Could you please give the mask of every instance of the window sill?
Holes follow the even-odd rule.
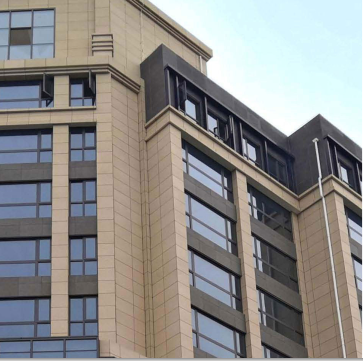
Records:
[[[83,107],[69,107],[49,108],[34,108],[14,109],[1,109],[0,111],[0,115],[2,114],[6,114],[11,113],[9,114],[18,113],[25,113],[46,112],[50,112],[67,111],[71,111],[92,110],[96,110],[98,106],[85,106]]]

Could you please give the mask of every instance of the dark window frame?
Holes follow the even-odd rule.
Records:
[[[211,316],[199,311],[197,308],[192,307],[192,319],[193,317],[193,310],[195,316],[194,323],[196,327],[195,329],[192,325],[193,340],[194,343],[194,334],[196,341],[196,348],[200,349],[200,338],[202,338],[230,352],[235,354],[235,358],[246,358],[245,341],[245,334],[232,328],[232,327],[226,325],[222,322],[216,319]],[[209,319],[232,331],[233,335],[234,349],[230,349],[230,348],[204,335],[199,331],[198,314],[200,314]],[[236,350],[238,349],[237,344],[237,335],[238,333],[243,341],[243,345],[240,345],[241,351],[239,352]],[[193,326],[193,321],[192,324]]]
[[[221,187],[222,195],[223,198],[232,202],[233,202],[232,174],[226,169],[215,161],[209,158],[212,165],[212,167],[203,160],[201,160],[201,156],[205,156],[208,160],[208,156],[190,144],[183,140],[182,145],[185,155],[182,156],[183,160],[183,164],[185,165],[184,172],[190,175],[190,166],[196,170],[216,184]],[[190,163],[189,158],[189,154],[190,154],[199,161],[212,169],[217,172],[216,168],[220,168],[219,170],[221,177],[221,182],[217,182],[216,180],[200,169],[198,169]],[[230,183],[230,186],[227,184]]]
[[[361,266],[362,268],[362,260],[352,255],[352,259],[353,265],[354,275],[356,287],[358,290],[362,291],[362,274],[358,275],[356,269],[355,265],[355,262],[359,263]],[[360,282],[360,286],[359,288],[359,284]]]
[[[362,225],[361,227],[361,233],[360,233],[352,227],[350,225],[350,219],[353,223],[357,224],[354,220],[350,218],[350,214],[352,214],[359,218],[360,218],[361,224],[362,224],[362,218],[353,211],[346,207],[345,206],[345,210],[347,225],[349,238],[358,243],[362,245]],[[356,238],[352,237],[352,232],[353,232],[358,235],[358,238],[360,238],[360,243]]]
[[[90,89],[90,86],[89,81],[90,77],[88,78],[71,78],[69,84],[69,106],[72,107],[76,107],[95,106],[96,104],[96,94],[95,94],[91,96],[86,96],[85,94],[85,90],[86,88]],[[72,97],[72,85],[76,85],[74,84],[82,84],[82,96],[80,97]],[[83,105],[74,105],[73,106],[72,101],[81,101]],[[92,104],[86,104],[84,103],[90,100],[91,100]]]
[[[7,28],[0,28],[3,29],[8,29],[9,33],[8,38],[8,45],[3,45],[0,47],[7,47],[7,60],[14,60],[10,59],[11,35],[12,29],[22,30],[29,29],[30,31],[30,44],[27,46],[30,46],[30,59],[51,59],[49,58],[33,58],[33,47],[39,45],[53,45],[53,55],[51,58],[55,58],[55,49],[56,41],[55,43],[56,31],[56,8],[41,8],[39,9],[13,10],[5,11],[0,11],[0,13],[9,13],[9,23]],[[46,27],[53,27],[53,43],[44,43],[34,44],[33,33],[34,35],[34,29],[43,28]],[[31,12],[31,26],[27,27],[11,28],[11,21],[13,13],[18,13],[20,12]],[[53,11],[54,17],[54,26],[34,26],[34,13],[43,11]],[[27,57],[23,60],[28,59]]]
[[[37,216],[28,218],[29,219],[47,218],[51,218],[52,214],[48,217],[41,217],[39,216],[40,212],[40,207],[43,206],[50,206],[51,208],[51,213],[52,211],[52,182],[28,182],[24,183],[4,183],[0,184],[0,188],[1,190],[1,186],[14,185],[24,185],[35,184],[37,185],[36,190],[36,202],[34,203],[20,203],[4,204],[0,204],[0,208],[17,207],[21,207],[32,206],[36,207],[36,215]],[[41,199],[41,185],[43,185],[44,184],[49,184],[50,186],[50,201],[48,202],[42,202]],[[21,218],[17,218],[13,217],[15,218],[10,218],[11,219],[19,219]],[[3,219],[9,219],[9,218],[0,218]]]
[[[2,136],[20,136],[37,135],[37,148],[32,149],[16,150],[0,150],[0,154],[5,154],[32,153],[37,152],[37,163],[27,163],[25,164],[48,163],[52,162],[41,162],[41,153],[51,152],[53,157],[53,134],[52,129],[45,129],[41,130],[27,130],[5,131],[0,131],[0,141]],[[51,148],[42,148],[41,139],[41,135],[51,135]],[[20,163],[0,163],[1,164],[22,164]]]
[[[11,265],[16,264],[22,265],[23,264],[35,264],[35,274],[34,276],[39,276],[39,264],[48,264],[51,266],[52,253],[51,240],[50,238],[28,238],[24,239],[4,239],[0,240],[0,244],[6,242],[17,242],[30,241],[34,241],[36,242],[35,251],[35,257],[33,262],[33,260],[21,261],[0,261],[0,265],[4,265],[9,264]],[[41,259],[40,256],[40,242],[43,241],[49,241],[50,251],[49,259]],[[8,276],[5,278],[12,277],[18,277],[16,276]],[[20,276],[23,277],[33,277],[33,276]],[[51,270],[50,268],[50,274],[47,276],[51,276]],[[0,277],[5,277],[0,275]]]
[[[95,275],[99,274],[98,273],[98,249],[97,236],[83,236],[78,237],[72,237],[70,238],[69,247],[69,271],[70,275],[74,275],[72,273],[72,266],[71,268],[72,263],[82,263],[82,276],[84,275],[88,275],[86,272],[86,263],[92,262],[96,262],[97,264],[97,271]],[[81,239],[82,241],[82,256],[84,256],[80,259],[72,259],[72,255],[71,251],[72,243],[73,240],[78,240]],[[93,258],[87,258],[86,255],[86,239],[88,239],[89,238],[94,238],[95,240],[95,257]]]
[[[187,203],[188,211],[186,208],[186,218],[189,219],[187,227],[194,230],[193,225],[193,221],[200,223],[204,227],[205,227],[220,237],[225,239],[226,243],[226,248],[223,248],[230,253],[237,255],[237,248],[236,229],[236,224],[231,220],[224,215],[221,214],[217,211],[190,194],[185,191],[185,196],[188,197],[188,205]],[[224,219],[225,227],[225,235],[220,233],[209,225],[198,219],[193,215],[192,207],[191,202],[192,199],[211,211],[219,216]],[[228,230],[228,224],[230,224],[231,237],[228,236],[229,231]],[[219,245],[211,240],[210,241],[217,245]],[[199,232],[195,231],[199,234]]]
[[[34,326],[34,335],[33,339],[38,337],[38,333],[37,326],[40,325],[47,325],[51,326],[51,300],[48,296],[43,298],[16,298],[4,299],[0,300],[0,304],[2,302],[8,301],[6,302],[13,301],[22,301],[27,300],[34,301],[34,321],[16,322],[0,322],[0,326],[25,326],[25,325],[29,326]],[[49,302],[49,320],[39,320],[39,301],[41,300],[48,300]],[[4,340],[11,339],[11,337],[7,338],[5,336]]]
[[[69,335],[71,335],[71,325],[74,324],[82,324],[83,333],[82,337],[87,337],[98,336],[99,332],[99,323],[98,302],[98,296],[83,296],[79,297],[70,297],[69,300]],[[71,301],[75,299],[81,299],[83,303],[82,309],[83,315],[82,320],[80,321],[72,321],[71,318]],[[87,319],[86,315],[87,311],[86,300],[89,299],[95,299],[96,301],[96,318],[94,319]],[[86,335],[86,324],[96,324],[97,326],[97,335],[87,336]],[[71,336],[74,337],[80,337],[79,335],[77,336]]]
[[[96,204],[96,213],[94,216],[98,215],[97,214],[97,181],[96,179],[85,179],[83,180],[78,180],[70,181],[69,194],[69,216],[73,218],[80,217],[89,217],[85,215],[85,213],[86,205],[92,204]],[[72,187],[71,185],[76,183],[81,183],[82,185],[82,200],[73,202],[72,199]],[[95,184],[95,200],[89,201],[86,200],[86,183],[89,182],[94,182]],[[82,215],[80,216],[72,216],[72,205],[82,205]]]
[[[272,152],[268,152],[267,156],[268,160],[267,159],[268,168],[267,170],[269,175],[279,182],[280,183],[287,187],[289,186],[288,165],[287,163],[281,161],[276,155],[271,153]],[[271,162],[274,161],[276,166],[275,171],[276,169],[276,174],[273,173],[271,169]],[[281,168],[283,167],[284,171],[281,175]]]
[[[188,252],[191,256],[189,259],[189,269],[190,281],[192,281],[191,286],[199,289],[196,285],[196,277],[225,293],[230,296],[230,303],[228,306],[242,312],[242,305],[241,292],[240,277],[225,269],[211,261],[197,252],[189,248]],[[195,268],[195,256],[196,256],[211,264],[214,267],[218,268],[227,274],[228,274],[229,281],[228,290],[219,286],[210,279],[208,279],[198,274]],[[235,283],[236,293],[233,292],[233,276],[235,279]],[[216,298],[208,293],[211,297]]]
[[[242,148],[243,156],[244,156],[254,164],[258,167],[262,169],[263,168],[261,147],[253,141],[249,139],[250,138],[244,135],[242,139]],[[254,160],[250,157],[249,152],[248,146],[252,146],[255,150],[256,156],[256,160]]]
[[[278,355],[280,357],[271,357],[274,358],[289,358],[289,357],[271,347],[264,344],[262,344],[263,356],[263,358],[272,358],[268,356],[268,351],[272,352]]]
[[[85,152],[88,151],[95,151],[95,158],[93,161],[97,161],[97,134],[96,127],[85,127],[83,128],[70,128],[69,137],[70,150],[69,159],[70,162],[78,162],[76,161],[72,161],[71,159],[72,155],[72,151],[82,151],[82,160],[80,161],[86,161],[85,158]],[[81,132],[82,136],[82,148],[72,147],[71,140],[71,135],[74,134],[81,134],[76,131]],[[95,145],[91,147],[90,146],[86,146],[86,134],[88,130],[93,130],[94,132]],[[72,133],[73,130],[76,133]]]
[[[276,324],[280,324],[292,331],[292,335],[296,335],[295,339],[283,334],[286,337],[289,338],[295,342],[304,346],[305,345],[304,341],[304,337],[302,317],[302,313],[297,311],[285,303],[279,300],[273,296],[262,290],[258,288],[257,289],[258,308],[260,323],[272,329],[277,332],[282,334],[282,333],[278,331]],[[266,297],[270,298],[274,302],[278,303],[282,305],[286,308],[299,315],[301,320],[301,332],[298,330],[296,330],[289,325],[279,319],[273,314],[271,314],[266,311],[261,309],[262,305],[262,293]],[[268,317],[272,322],[274,327],[270,327],[267,323],[266,318]]]
[[[352,168],[349,166],[343,161],[338,157],[338,169],[339,179],[350,187],[354,189],[355,189],[354,177],[354,173]],[[348,177],[347,181],[343,179],[342,170],[342,168],[344,168],[347,174],[347,178]]]
[[[296,261],[283,253],[276,248],[272,246],[267,242],[263,241],[261,238],[256,236],[252,234],[253,250],[254,264],[255,268],[274,279],[278,282],[288,287],[295,292],[299,292],[298,280],[297,273]],[[278,253],[283,257],[289,260],[295,264],[296,272],[296,278],[292,275],[287,273],[275,266],[269,261],[271,256],[270,249],[274,252]],[[258,242],[263,244],[270,250],[267,254],[269,260],[265,260],[258,255]],[[271,269],[272,269],[282,275],[288,280],[285,284],[281,282],[272,275]],[[260,268],[260,262],[264,264],[268,267],[269,271],[268,273],[265,267]]]

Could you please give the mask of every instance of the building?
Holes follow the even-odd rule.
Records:
[[[0,357],[155,357],[182,358],[215,356],[222,357],[344,357],[361,357],[362,232],[361,203],[362,160],[360,148],[320,115],[290,136],[286,136],[205,76],[212,51],[146,0],[0,0],[0,208]],[[316,145],[319,151],[324,202],[319,192]]]

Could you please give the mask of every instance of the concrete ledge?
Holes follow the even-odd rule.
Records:
[[[267,243],[276,248],[287,255],[297,261],[296,249],[295,244],[289,240],[273,230],[261,222],[257,220],[251,216],[250,218],[251,226],[251,230],[254,235],[260,238]]]
[[[97,217],[70,217],[69,220],[69,235],[72,236],[78,236],[97,235]]]
[[[97,295],[98,293],[98,278],[97,274],[92,276],[69,276],[69,296],[88,295]]]
[[[10,182],[37,181],[51,181],[52,177],[52,163],[33,163],[31,164],[10,164],[0,165],[0,182]]]
[[[0,239],[15,238],[33,238],[38,237],[40,238],[51,237],[52,233],[52,222],[51,218],[34,218],[30,219],[10,219],[0,220]]]
[[[184,172],[184,184],[185,190],[204,202],[205,203],[235,222],[237,222],[237,214],[235,205],[222,197],[189,175]]]
[[[83,179],[95,179],[97,176],[97,168],[96,161],[88,161],[86,162],[69,162],[69,176],[70,180]]]
[[[6,298],[29,297],[51,297],[51,277],[13,277],[11,278],[0,278],[0,298]]]
[[[200,348],[193,347],[194,357],[195,358],[216,358],[216,357],[206,352],[199,349]]]
[[[255,269],[256,280],[256,284],[258,288],[260,288],[286,304],[301,312],[303,311],[301,298],[300,294],[292,290],[286,286],[267,275],[257,269]]]
[[[187,237],[188,247],[189,247],[219,265],[239,276],[243,275],[242,274],[241,269],[241,260],[236,256],[228,252],[201,235],[187,227]]]
[[[233,328],[241,332],[246,333],[245,317],[243,313],[234,309],[219,301],[205,293],[192,286],[190,288],[191,298],[191,302],[192,306],[212,317]]]
[[[292,358],[307,358],[308,354],[307,349],[303,346],[278,333],[275,331],[261,324],[260,323],[261,339],[262,343],[267,345],[284,354]]]

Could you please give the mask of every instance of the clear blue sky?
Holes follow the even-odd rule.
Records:
[[[293,132],[320,113],[357,143],[362,146],[362,0],[151,0],[154,4],[207,45],[213,49],[215,55],[208,63],[208,76],[213,80],[287,135]]]

